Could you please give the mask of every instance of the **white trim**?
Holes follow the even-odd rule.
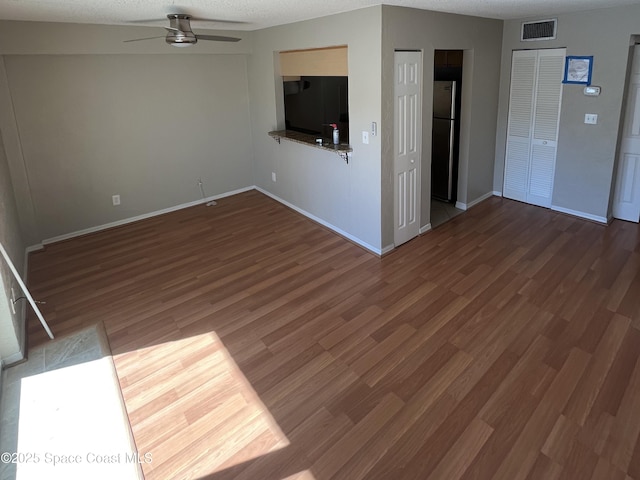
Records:
[[[557,206],[551,205],[550,209],[559,212],[593,221],[604,224],[608,224],[607,218],[602,216],[595,215],[584,212],[573,210]]]
[[[395,244],[391,244],[381,249],[381,255],[384,255],[395,249]]]
[[[50,244],[88,234],[142,220],[190,207],[206,203],[211,201],[249,191],[254,189],[254,186],[250,186],[217,195],[167,208],[132,217],[85,229],[42,240],[42,245]]]
[[[492,192],[493,196],[502,197],[503,195],[504,194],[500,191],[494,191]]]
[[[266,195],[312,220],[330,229],[349,240],[377,255],[382,255],[382,250],[371,245],[320,218],[292,204],[272,193],[257,186],[253,187],[258,191]]]
[[[419,233],[422,234],[423,234],[433,229],[431,223],[429,223],[419,229]]]
[[[492,191],[485,194],[466,204],[460,202],[456,202],[455,207],[461,210],[465,211],[469,209],[483,201],[495,195],[497,193],[493,191]]]
[[[483,201],[493,196],[493,191],[489,192],[487,192],[487,193],[468,203],[467,205],[467,209],[471,208]]]
[[[26,247],[25,251],[25,255],[26,254],[44,249],[44,245],[41,243],[40,243]]]
[[[395,245],[392,244],[381,249],[375,247],[345,231],[306,211],[288,202],[260,187],[254,185],[217,195],[144,214],[73,232],[42,240],[42,243],[27,247],[26,252],[31,252],[41,250],[46,245],[80,236],[142,220],[186,208],[206,203],[210,201],[238,194],[255,189],[320,224],[332,230],[340,235],[357,244],[377,255],[381,255],[394,249]]]

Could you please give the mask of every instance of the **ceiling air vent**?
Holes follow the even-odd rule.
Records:
[[[556,38],[557,19],[549,19],[540,21],[526,22],[522,22],[521,41],[527,41],[550,40]]]

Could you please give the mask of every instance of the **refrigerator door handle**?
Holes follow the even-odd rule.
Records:
[[[451,106],[450,117],[451,119],[455,119],[455,109],[456,103],[457,87],[457,83],[456,81],[452,81],[451,92]]]

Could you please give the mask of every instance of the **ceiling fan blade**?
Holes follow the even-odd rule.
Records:
[[[250,23],[245,21],[227,20],[223,19],[205,18],[194,16],[191,20],[191,21],[200,22],[219,23],[234,24],[247,24]]]
[[[165,35],[161,35],[163,36],[158,36],[142,38],[136,39],[126,40],[122,41],[126,43],[128,42],[132,42],[146,40],[161,38],[165,38]]]
[[[203,35],[197,34],[196,37],[199,40],[208,40],[212,41],[229,42],[237,42],[241,40],[241,38],[231,37],[212,35]]]

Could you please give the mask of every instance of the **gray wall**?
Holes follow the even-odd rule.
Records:
[[[25,247],[20,234],[16,206],[4,146],[0,134],[0,241],[7,251],[19,273],[23,274],[22,270],[24,263]],[[6,360],[13,356],[12,361],[17,361],[16,355],[21,356],[20,350],[23,343],[24,328],[23,301],[18,304],[17,315],[11,314],[10,303],[11,287],[15,288],[17,293],[19,288],[4,260],[0,257],[0,360]]]
[[[344,232],[375,250],[381,248],[380,199],[380,137],[371,137],[368,145],[361,144],[361,131],[370,129],[371,122],[380,122],[380,49],[381,7],[370,8],[254,32],[254,45],[250,63],[250,80],[252,136],[255,155],[254,176],[256,185]],[[266,132],[284,128],[282,83],[277,64],[277,51],[322,47],[335,45],[348,45],[350,136],[350,143],[354,150],[352,160],[347,164],[336,154],[285,141],[278,145]],[[271,172],[277,173],[277,183],[271,180]]]
[[[196,200],[202,197],[196,180],[202,177],[208,196],[252,185],[252,150],[247,138],[249,115],[245,57],[238,55],[211,56],[205,55],[18,55],[5,57],[6,70],[40,237],[45,239]],[[112,207],[112,194],[121,194],[122,205]]]
[[[468,204],[493,191],[493,168],[495,149],[495,140],[502,29],[502,21],[383,5],[382,52],[382,136],[382,203],[383,245],[393,244],[393,88],[394,50],[399,49],[423,50],[423,118],[421,227],[430,223],[431,144],[434,49],[465,50],[463,73],[462,111],[461,118],[459,202]]]
[[[137,27],[45,24],[32,22],[0,22],[0,52],[5,54],[0,75],[0,123],[7,147],[7,155],[18,202],[23,236],[29,244],[200,199],[197,179],[202,177],[206,194],[210,196],[253,185],[246,55],[250,52],[250,34],[243,33],[244,40],[235,44],[204,42],[188,49],[171,48],[161,40],[124,44],[123,39],[148,36],[158,31]],[[9,35],[18,27],[25,29],[19,37],[27,40],[23,43]],[[121,194],[122,206],[112,207],[112,194]]]
[[[607,218],[613,176],[630,41],[631,35],[640,33],[640,5],[612,8],[558,16],[557,40],[533,42],[519,42],[521,20],[506,21],[504,25],[498,123],[496,142],[494,189],[502,192],[511,62],[511,57],[513,49],[526,49],[567,47],[566,55],[594,55],[592,84],[603,87],[600,97],[587,97],[582,94],[583,87],[578,85],[565,85],[563,91],[557,157],[552,206],[602,218]],[[585,113],[597,113],[599,117],[597,126],[583,124]]]

